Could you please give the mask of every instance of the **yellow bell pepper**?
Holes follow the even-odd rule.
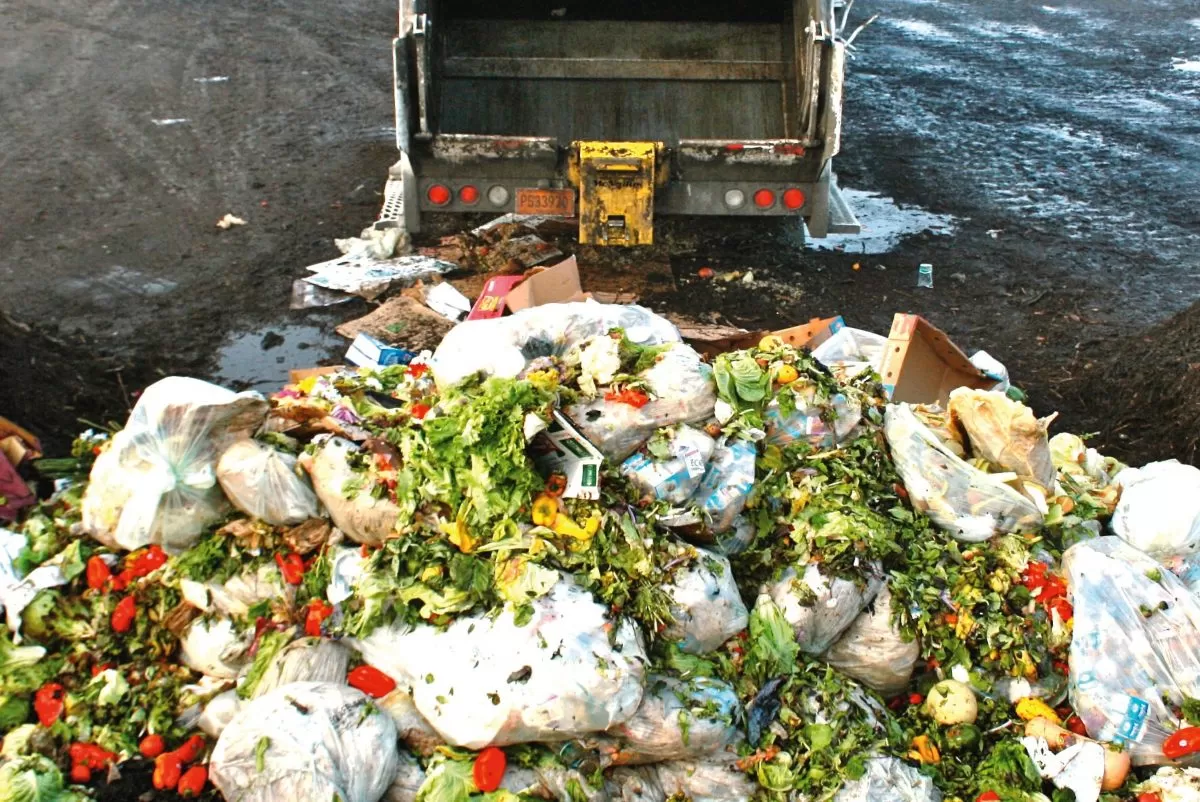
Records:
[[[1061,719],[1052,708],[1038,698],[1026,697],[1016,701],[1015,708],[1018,717],[1024,721],[1030,721],[1036,718],[1044,718],[1052,722],[1056,725],[1061,725]]]
[[[555,498],[547,494],[541,494],[534,500],[532,508],[532,517],[533,523],[537,526],[553,527],[558,516],[558,503]]]
[[[921,735],[913,738],[912,744],[913,748],[908,755],[909,759],[916,760],[923,764],[936,764],[940,762],[940,753],[936,746],[930,740],[928,736]]]
[[[453,522],[443,523],[440,526],[441,531],[446,534],[451,543],[464,553],[472,553],[479,543],[470,533],[465,521],[460,519]]]
[[[419,577],[421,582],[429,582],[440,577],[443,573],[443,569],[441,565],[430,565],[423,570]]]
[[[592,516],[585,521],[583,527],[564,514],[558,514],[552,526],[553,531],[558,534],[582,541],[588,541],[598,532],[600,521],[599,516]]]

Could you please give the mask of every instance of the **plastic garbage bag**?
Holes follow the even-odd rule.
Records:
[[[910,496],[913,506],[957,539],[966,542],[982,542],[997,534],[1032,531],[1042,524],[1044,517],[1037,505],[1016,490],[968,464],[957,456],[918,419],[909,404],[894,404],[887,407],[885,414],[885,434],[898,471]]]
[[[662,519],[664,525],[672,527],[689,527],[688,537],[702,542],[711,541],[733,528],[745,505],[754,484],[757,449],[755,444],[742,440],[722,440],[715,447],[712,458],[701,482],[689,502],[696,508],[695,512],[690,511]]]
[[[869,368],[879,374],[887,344],[887,337],[871,332],[848,327],[844,327],[836,332],[812,351],[813,357],[832,370],[839,380],[844,381],[856,377]]]
[[[415,757],[404,750],[399,750],[396,773],[383,798],[387,802],[415,802],[417,793],[425,781],[426,775],[420,763]]]
[[[673,600],[671,611],[674,620],[663,633],[664,638],[678,642],[682,651],[693,654],[702,655],[716,650],[730,638],[745,629],[748,623],[748,612],[741,598],[729,560],[725,557],[699,549],[700,557],[694,564],[676,574],[674,581],[664,588]]]
[[[667,796],[663,791],[658,779],[658,771],[656,765],[619,767],[606,773],[605,790],[609,798],[615,802],[665,802]]]
[[[296,525],[319,515],[318,500],[307,479],[297,473],[297,458],[256,440],[241,440],[229,446],[221,456],[216,469],[217,479],[228,497],[240,511],[274,526]]]
[[[739,771],[731,761],[671,761],[657,764],[656,768],[659,784],[667,798],[680,797],[696,802],[749,802],[760,790],[758,784],[743,772]]]
[[[632,717],[641,701],[646,657],[635,626],[622,621],[611,634],[605,608],[595,602],[589,593],[563,578],[547,594],[533,601],[533,617],[523,626],[516,625],[511,607],[492,619],[485,616],[460,617],[444,629],[429,626],[381,628],[352,643],[367,662],[411,689],[418,710],[448,743],[473,749],[546,740],[565,740],[608,729]]]
[[[1171,460],[1149,464],[1141,468],[1126,468],[1114,478],[1122,491],[1112,519],[1112,527],[1117,536],[1136,548],[1158,559],[1191,557],[1200,553],[1200,469]]]
[[[704,363],[698,353],[688,346],[678,343],[661,355],[656,363],[642,374],[652,399],[641,408],[617,401],[610,401],[602,397],[568,406],[563,410],[576,424],[581,432],[606,458],[615,462],[623,460],[635,451],[659,428],[711,418],[716,402],[716,390],[711,367]]]
[[[206,528],[222,518],[231,509],[214,476],[217,459],[232,442],[250,437],[266,418],[268,404],[259,393],[236,393],[194,378],[170,377],[154,383],[143,392],[122,431],[113,436],[110,446],[96,458],[82,502],[82,528],[108,547],[131,550],[155,543],[174,554],[188,548]]]
[[[235,690],[231,689],[215,696],[206,703],[196,725],[210,737],[218,738],[224,730],[237,716],[245,705]]]
[[[216,612],[226,617],[241,618],[249,614],[249,608],[264,601],[276,601],[290,607],[294,602],[296,588],[284,582],[278,566],[273,562],[260,565],[257,569],[246,571],[222,583],[210,582],[202,583],[186,579],[180,579],[180,591],[185,601],[204,612]]]
[[[29,542],[25,535],[0,528],[0,608],[5,614],[6,623],[10,632],[16,634],[20,632],[22,621],[22,613],[34,600],[41,590],[66,585],[69,581],[60,566],[48,563],[39,566],[22,577],[15,564]]]
[[[398,765],[395,728],[390,717],[380,713],[372,701],[361,692],[342,684],[304,682],[286,685],[247,704],[221,734],[212,753],[209,769],[210,779],[225,799],[243,802],[290,802],[340,799],[344,802],[377,802],[392,784]]]
[[[339,642],[321,638],[306,637],[292,642],[282,649],[274,656],[254,688],[252,698],[258,698],[282,686],[299,682],[344,683],[350,658],[349,650]]]
[[[989,392],[962,387],[951,391],[948,408],[951,418],[965,429],[974,454],[1005,470],[1014,472],[1022,479],[1033,481],[1046,490],[1054,489],[1056,474],[1050,451],[1047,431],[1053,416],[1037,420],[1029,408],[999,392]]]
[[[907,642],[892,622],[891,590],[885,585],[868,608],[858,615],[846,631],[823,656],[823,660],[888,698],[902,692],[907,686],[920,653],[919,643],[914,639]]]
[[[1077,544],[1064,553],[1063,563],[1074,608],[1074,625],[1070,649],[1070,696],[1072,705],[1095,740],[1122,743],[1135,765],[1170,763],[1161,752],[1164,740],[1182,725],[1164,699],[1177,708],[1186,698],[1200,698],[1200,603],[1178,579],[1145,554],[1114,537],[1103,537]],[[1183,762],[1200,767],[1200,752]]]
[[[778,578],[759,591],[772,597],[795,632],[799,648],[806,653],[819,654],[826,651],[855,620],[866,606],[873,600],[883,586],[878,567],[873,565],[862,577],[863,587],[846,579],[826,577],[815,563],[802,566],[803,573],[799,573],[796,567],[787,567]]]
[[[892,757],[872,757],[866,761],[866,772],[860,779],[847,781],[834,797],[833,802],[931,802],[941,802],[942,796],[930,778],[920,773],[918,769]]]
[[[731,747],[740,735],[734,723],[741,715],[741,704],[733,688],[724,682],[704,678],[682,681],[666,675],[652,674],[647,679],[645,694],[637,711],[632,717],[587,745],[598,748],[604,765],[635,765],[704,757]]]
[[[359,450],[357,445],[343,438],[331,437],[317,443],[315,453],[303,455],[299,464],[311,475],[314,490],[337,528],[353,541],[370,546],[379,546],[393,531],[401,513],[400,508],[386,497],[376,498],[368,491],[357,492],[348,498],[346,494],[347,485],[358,477],[346,458]]]
[[[1005,366],[985,351],[978,351],[970,357],[971,364],[997,383],[991,390],[1006,393],[1011,387],[1009,372]]]
[[[398,687],[390,693],[377,701],[378,706],[391,717],[396,727],[399,738],[410,750],[419,755],[428,756],[439,746],[443,745],[445,741],[417,709],[411,693],[407,688]]]
[[[228,679],[236,678],[240,670],[249,660],[247,653],[253,641],[253,630],[240,631],[229,618],[215,618],[201,617],[193,621],[185,631],[180,641],[180,659],[184,665],[207,676]]]
[[[678,330],[667,320],[640,306],[587,303],[548,304],[527,308],[507,317],[468,321],[457,326],[444,338],[434,354],[431,365],[438,387],[445,389],[476,373],[516,378],[534,358],[563,355],[572,347],[594,336],[608,334],[613,328],[622,328],[631,341],[646,346],[680,341]]]
[[[662,460],[644,448],[628,458],[621,464],[620,471],[643,493],[674,504],[681,504],[691,496],[706,473],[707,465],[715,447],[715,441],[705,433],[685,425],[670,428],[670,437],[664,446],[670,457]]]
[[[807,402],[798,398],[795,410],[785,417],[782,413],[777,401],[772,401],[765,412],[766,444],[784,447],[798,441],[805,441],[816,447],[829,447],[835,445],[848,437],[861,420],[861,405],[840,392],[826,401],[817,401],[815,394],[815,386],[809,386]],[[826,421],[832,413],[832,426]]]

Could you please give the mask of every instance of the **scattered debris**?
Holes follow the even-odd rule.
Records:
[[[230,213],[226,213],[216,224],[216,226],[221,229],[226,230],[234,226],[242,226],[247,224],[247,221]]]

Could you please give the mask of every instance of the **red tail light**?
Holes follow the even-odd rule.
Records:
[[[775,203],[775,193],[767,189],[759,189],[754,195],[754,201],[757,207],[761,209],[767,209],[772,207]]]
[[[461,202],[468,205],[472,205],[478,202],[480,195],[479,190],[473,186],[469,185],[461,188],[459,192],[459,198]]]
[[[452,196],[450,191],[445,185],[435,184],[429,188],[427,195],[430,202],[437,206],[443,206],[449,203]]]
[[[785,207],[790,210],[796,210],[800,208],[804,205],[806,199],[804,194],[800,189],[793,188],[783,192],[783,202]]]

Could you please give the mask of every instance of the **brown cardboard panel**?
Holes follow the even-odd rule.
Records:
[[[899,313],[895,315],[881,369],[882,382],[893,402],[947,404],[951,391],[964,386],[974,389],[989,389],[996,383],[972,365],[968,357],[941,331],[919,316]]]
[[[811,350],[827,340],[845,325],[841,315],[824,319],[815,318],[804,324],[773,332],[774,336],[779,336],[789,345],[795,348],[807,348]]]
[[[523,282],[510,291],[505,299],[506,305],[511,312],[551,303],[561,303],[579,299],[584,296],[575,257],[571,256],[559,264],[534,272]]]

